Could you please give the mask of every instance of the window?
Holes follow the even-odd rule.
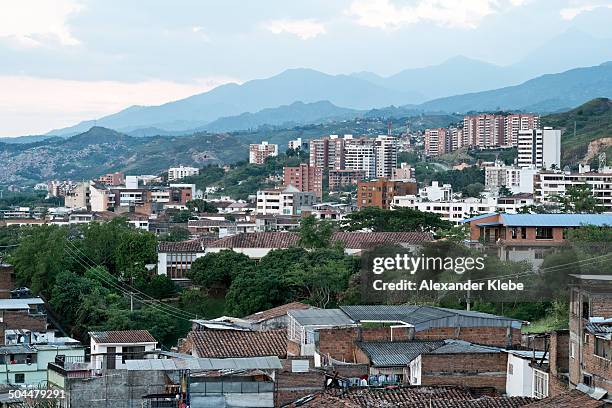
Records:
[[[583,294],[582,301],[582,317],[585,319],[589,319],[590,315],[590,304],[588,296],[584,295]]]
[[[611,341],[606,340],[602,338],[595,337],[594,346],[594,354],[599,357],[610,360],[612,358]]]
[[[544,398],[548,397],[548,374],[534,369],[534,375],[533,396],[536,398]]]
[[[26,383],[25,382],[25,374],[21,373],[16,373],[15,376],[15,383],[20,384]]]
[[[513,239],[517,239],[518,233],[518,229],[516,227],[512,227],[514,228],[511,228],[511,238]]]
[[[511,363],[509,363],[508,368],[508,374],[511,375],[513,374],[513,364]]]
[[[553,237],[553,231],[552,227],[537,227],[536,230],[536,239],[552,239]]]
[[[144,350],[145,352],[145,346],[137,346],[125,347],[125,345],[122,349],[122,361],[124,364],[126,360],[135,360],[144,359],[145,357]]]
[[[589,374],[584,374],[583,377],[583,384],[589,387],[593,386],[592,385],[592,376]]]
[[[521,239],[526,239],[527,237],[527,231],[526,227],[522,227],[521,230]]]

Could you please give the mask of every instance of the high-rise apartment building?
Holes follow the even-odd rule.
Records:
[[[524,168],[549,169],[560,168],[561,131],[546,127],[542,129],[519,130],[517,138],[518,150],[518,166]]]
[[[376,162],[375,143],[374,139],[364,137],[356,138],[349,137],[344,139],[344,169],[355,170],[363,170],[366,179],[376,177]]]
[[[285,187],[292,185],[300,191],[303,192],[313,192],[319,200],[322,196],[322,191],[323,169],[320,167],[314,167],[307,164],[301,164],[296,167],[284,167],[283,178]]]
[[[521,130],[534,129],[539,126],[539,116],[531,114],[511,114],[506,116],[494,114],[480,114],[478,115],[469,115],[464,117],[463,130],[463,136],[464,144],[471,146],[482,148],[487,148],[511,146],[516,146],[518,141],[518,132]]]
[[[278,144],[270,144],[266,141],[263,141],[259,144],[250,144],[249,153],[249,163],[254,164],[264,164],[265,160],[269,157],[273,157],[278,156]]]
[[[344,139],[339,137],[338,135],[331,135],[318,139],[313,139],[309,141],[309,148],[310,156],[309,165],[315,167],[321,167],[325,169],[344,169]]]
[[[444,128],[436,128],[432,129],[425,129],[424,140],[425,154],[429,156],[437,156],[445,153],[447,144],[447,137],[448,129]]]
[[[539,128],[539,116],[532,114],[511,114],[505,117],[505,129],[504,146],[517,146],[518,142],[518,132],[522,130],[535,129]]]
[[[398,147],[398,139],[391,136],[380,135],[375,139],[374,144],[376,167],[376,177],[381,178],[391,178],[393,175],[393,171],[397,165]]]

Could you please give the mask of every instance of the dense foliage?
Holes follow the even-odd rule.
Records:
[[[10,253],[9,261],[14,264],[18,283],[49,300],[50,304],[66,329],[79,339],[85,340],[88,331],[101,330],[149,329],[156,338],[164,344],[171,345],[188,328],[188,318],[180,312],[162,305],[154,299],[173,297],[177,289],[171,279],[148,272],[156,263],[156,239],[153,234],[129,227],[125,219],[117,218],[107,223],[93,223],[69,227],[65,226],[47,225],[21,228],[18,232],[20,245]]]

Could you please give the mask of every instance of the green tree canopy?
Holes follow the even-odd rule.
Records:
[[[439,215],[427,212],[423,212],[413,209],[400,207],[393,210],[387,210],[374,207],[367,207],[359,211],[353,212],[347,215],[340,226],[347,231],[355,231],[365,229],[369,229],[375,232],[424,231],[433,232],[444,229],[449,229],[454,226],[451,222],[442,220]]]
[[[230,250],[223,250],[217,253],[211,253],[197,259],[192,264],[188,275],[191,280],[196,284],[206,288],[214,287],[229,288],[233,280],[236,276],[245,274],[254,270],[256,266],[255,262],[247,256]]]

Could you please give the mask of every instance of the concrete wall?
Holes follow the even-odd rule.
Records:
[[[67,379],[65,387],[66,399],[64,403],[66,408],[125,408],[140,407],[142,403],[142,396],[155,393],[164,393],[166,377],[163,371],[143,371],[107,370],[104,376],[83,379],[79,378],[73,378]]]

